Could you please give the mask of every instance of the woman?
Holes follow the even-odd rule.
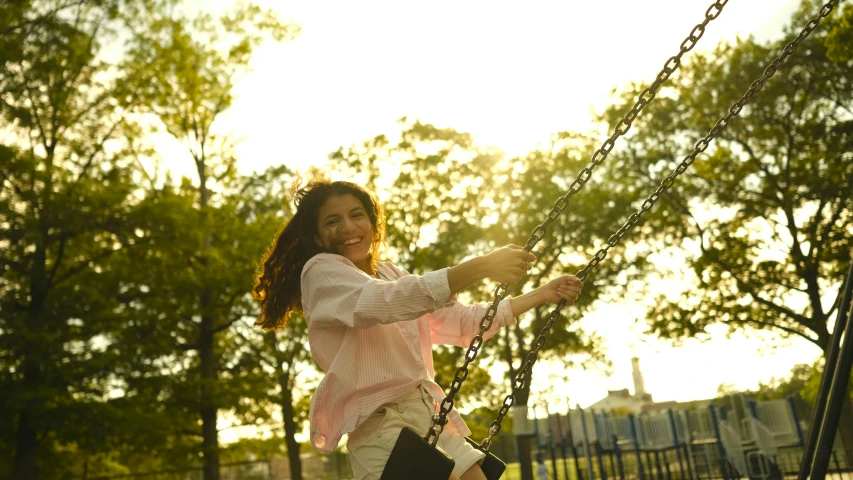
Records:
[[[315,180],[295,192],[296,211],[265,255],[252,292],[262,308],[256,324],[270,330],[285,326],[292,313],[305,313],[312,356],[325,373],[312,399],[309,417],[312,445],[322,453],[334,450],[344,434],[349,434],[347,445],[356,479],[379,479],[401,429],[407,426],[424,435],[444,393],[434,381],[431,345],[444,344],[466,347],[477,333],[487,305],[464,305],[456,300],[455,293],[485,279],[507,284],[519,280],[531,267],[536,257],[517,246],[510,246],[422,276],[411,275],[389,262],[378,262],[385,231],[382,210],[374,196],[355,183]],[[515,323],[515,317],[543,303],[563,300],[572,305],[581,291],[582,281],[566,274],[526,294],[500,302],[491,328],[483,335],[487,340],[501,327]],[[471,433],[455,409],[437,444],[457,462],[450,479],[474,480],[485,479],[479,464],[484,456],[463,439]]]

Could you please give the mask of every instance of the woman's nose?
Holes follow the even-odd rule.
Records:
[[[348,219],[346,219],[341,222],[341,232],[344,233],[348,232],[353,231],[354,227],[354,224]]]

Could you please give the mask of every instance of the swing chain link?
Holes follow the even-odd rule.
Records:
[[[612,134],[593,155],[589,166],[583,168],[570,185],[566,194],[557,200],[543,223],[535,227],[523,249],[529,252],[544,238],[550,225],[557,220],[567,207],[571,198],[582,189],[592,177],[593,170],[604,162],[614,146],[617,139],[629,131],[634,121],[646,105],[654,99],[660,87],[680,65],[682,56],[690,51],[704,34],[707,25],[719,16],[728,0],[716,0],[706,11],[704,21],[694,27],[686,39],[681,43],[679,53],[668,59],[652,84],[642,91],[634,105],[617,124]],[[455,403],[454,399],[468,374],[468,365],[476,359],[485,333],[492,325],[500,302],[507,296],[508,284],[501,284],[496,288],[493,301],[481,320],[479,333],[471,342],[466,353],[463,365],[457,370],[448,392],[440,404],[439,411],[424,439],[433,446],[436,445],[442,426],[446,424],[448,415]],[[486,439],[484,447],[487,452],[490,440]],[[498,421],[495,434],[501,429]],[[556,311],[563,307],[562,301]],[[549,329],[553,322],[549,319]],[[489,439],[493,436],[490,431]],[[512,395],[506,397],[511,400]],[[542,342],[547,338],[546,334]]]
[[[767,80],[775,74],[779,66],[792,54],[796,51],[799,45],[817,26],[823,18],[829,15],[841,0],[830,0],[820,10],[819,14],[808,22],[796,39],[790,42],[784,47],[783,52],[766,67],[761,77],[754,81],[740,99],[729,108],[728,114],[721,118],[701,140],[697,141],[692,152],[686,156],[673,172],[664,179],[659,186],[642,204],[640,209],[632,214],[619,230],[608,239],[607,246],[599,250],[585,267],[575,275],[583,281],[592,269],[606,257],[609,249],[619,243],[624,235],[637,224],[643,215],[650,210],[662,195],[674,184],[677,177],[686,171],[700,153],[704,152],[715,138],[726,129],[729,123],[764,85]],[[512,406],[515,395],[519,393],[532,373],[532,367],[538,357],[539,348],[544,344],[565,303],[562,299],[552,312],[546,324],[539,333],[534,347],[528,355],[513,384],[512,393],[506,397],[497,418],[490,427],[488,437],[482,441],[481,445],[487,452],[491,444],[491,440],[500,430],[503,419]]]

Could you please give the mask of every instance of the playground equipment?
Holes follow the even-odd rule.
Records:
[[[784,477],[776,457],[781,449],[803,446],[803,441],[794,402],[790,400],[744,401],[744,409],[730,411],[715,405],[708,404],[687,409],[670,409],[637,415],[569,408],[567,414],[546,412],[542,418],[536,417],[536,409],[515,409],[514,414],[515,435],[535,436],[539,455],[552,459],[553,478],[569,478],[569,468],[573,469],[573,476],[581,480],[625,478],[627,463],[639,479],[703,479],[708,478],[770,480]],[[564,460],[562,472],[557,467],[557,456]],[[521,417],[520,412],[533,413],[533,418]]]

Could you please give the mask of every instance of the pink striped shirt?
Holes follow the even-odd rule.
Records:
[[[479,323],[489,305],[464,305],[451,298],[446,268],[420,276],[411,275],[389,263],[380,263],[378,267],[380,278],[372,278],[344,257],[336,254],[319,254],[307,262],[301,274],[302,303],[308,326],[309,342],[312,355],[325,374],[312,398],[309,416],[311,443],[320,452],[329,452],[336,448],[343,435],[354,430],[381,405],[402,399],[418,385],[424,385],[438,403],[444,398],[444,392],[434,381],[432,344],[443,344],[467,347],[479,330]],[[506,298],[499,305],[494,324],[483,337],[490,338],[503,326],[515,323],[509,302]],[[454,409],[449,416],[450,426],[464,436],[471,432]]]

